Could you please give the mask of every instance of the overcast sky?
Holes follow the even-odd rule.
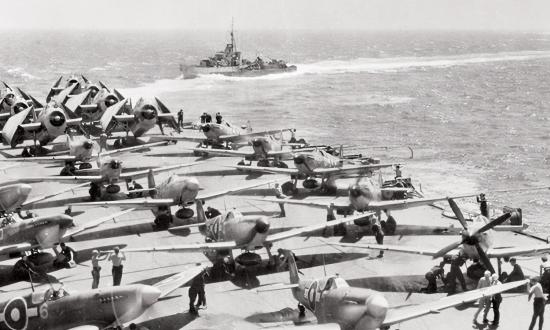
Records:
[[[0,30],[29,29],[175,29],[198,30],[206,29],[227,30],[233,16],[238,30],[261,29],[329,29],[390,30],[423,29],[521,30],[550,31],[550,0],[275,0],[85,0],[0,0],[1,9]]]

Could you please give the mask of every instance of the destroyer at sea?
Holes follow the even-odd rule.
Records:
[[[233,29],[232,27],[230,34],[231,39],[223,51],[217,52],[214,56],[201,60],[199,65],[192,66],[180,65],[180,70],[185,79],[189,79],[197,77],[197,75],[212,74],[220,74],[228,76],[257,76],[270,74],[297,71],[296,65],[288,65],[284,60],[269,59],[258,56],[252,61],[241,57],[241,52],[237,50]]]

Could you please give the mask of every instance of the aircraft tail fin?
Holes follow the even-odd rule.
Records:
[[[203,206],[203,202],[201,200],[197,200],[195,201],[196,207],[196,213],[197,223],[205,223],[207,219]]]
[[[155,193],[156,195],[156,186],[155,181],[154,174],[152,169],[150,169],[148,173],[148,182],[149,194],[153,197]]]
[[[344,151],[343,145],[341,143],[339,150],[339,155],[340,159],[343,159],[344,155],[343,151]]]
[[[250,121],[247,121],[246,130],[246,131],[250,133],[251,131],[252,133],[252,127]]]
[[[283,249],[283,253],[286,259],[287,259],[289,271],[290,281],[291,284],[296,284],[300,281],[298,268],[295,260],[294,253],[290,250]]]

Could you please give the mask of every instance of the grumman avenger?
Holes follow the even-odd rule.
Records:
[[[172,175],[156,186],[152,170],[149,170],[148,177],[148,188],[136,190],[132,190],[132,194],[138,194],[144,192],[148,192],[151,198],[136,198],[125,200],[121,200],[96,202],[71,203],[68,205],[77,206],[113,206],[151,209],[155,217],[154,224],[160,229],[167,229],[173,221],[171,209],[172,206],[177,206],[178,210],[173,215],[178,219],[182,219],[184,224],[190,224],[194,212],[189,206],[198,201],[197,205],[205,201],[214,198],[267,184],[273,183],[273,180],[267,181],[255,181],[252,183],[233,188],[229,188],[221,191],[199,194],[201,188],[198,180],[194,177]],[[195,165],[201,162],[196,162],[189,165]]]
[[[44,330],[94,330],[119,328],[139,317],[158,301],[185,284],[204,271],[205,266],[197,265],[152,285],[135,284],[80,291],[71,293],[62,288],[56,289],[52,286],[45,291],[35,292],[0,303],[0,309],[4,317],[0,321],[0,329],[19,330],[29,329]]]
[[[45,181],[68,182],[86,182],[90,184],[89,194],[92,200],[100,198],[107,198],[111,195],[119,193],[121,189],[118,182],[128,182],[140,177],[148,176],[152,177],[154,173],[157,173],[198,165],[203,162],[197,162],[182,164],[170,165],[157,168],[141,170],[130,172],[122,172],[122,161],[108,156],[104,157],[100,154],[97,160],[97,169],[85,170],[91,172],[96,172],[91,175],[59,176],[29,177],[21,178],[20,181],[25,182],[40,182]],[[145,191],[151,190],[150,188],[142,191],[133,191],[133,193],[139,193]]]
[[[328,243],[330,244],[358,248],[364,248],[408,253],[432,256],[434,258],[457,255],[471,260],[476,259],[480,260],[484,267],[494,273],[495,271],[491,263],[490,258],[497,258],[500,273],[500,258],[510,257],[524,255],[538,254],[550,252],[550,244],[516,247],[493,247],[493,234],[494,230],[517,230],[515,228],[524,226],[500,226],[515,214],[510,213],[506,213],[493,220],[489,220],[485,217],[481,215],[475,218],[470,225],[466,222],[460,209],[454,200],[449,197],[448,201],[456,217],[459,221],[463,229],[461,233],[461,239],[439,250],[419,247],[411,247],[391,245],[382,245],[359,243],[354,244],[340,243]]]
[[[475,290],[442,298],[437,300],[414,305],[391,307],[382,293],[366,288],[352,287],[342,278],[336,275],[317,279],[301,279],[293,254],[290,250],[283,250],[284,257],[288,260],[290,280],[290,284],[261,288],[257,292],[287,289],[291,289],[294,297],[297,301],[300,310],[306,308],[314,314],[319,325],[309,325],[308,329],[325,329],[332,324],[332,329],[351,329],[372,330],[381,329],[386,330],[399,323],[443,310],[451,307],[458,306],[513,289],[527,284],[528,280],[517,281]],[[270,321],[256,315],[247,319],[258,318],[263,323]]]
[[[37,139],[41,146],[45,145],[59,136],[65,134],[68,128],[78,128],[82,118],[70,118],[65,111],[62,106],[54,102],[49,102],[46,107],[37,114],[34,107],[27,108],[12,116],[8,119],[1,132],[3,143],[9,145],[14,148],[25,140],[30,139],[36,143]]]
[[[294,154],[293,161],[296,168],[279,168],[236,165],[230,167],[247,172],[253,172],[283,174],[289,174],[291,177],[291,181],[285,182],[282,186],[283,193],[290,195],[296,194],[298,190],[297,185],[298,179],[303,179],[303,188],[310,189],[315,189],[320,188],[322,192],[331,193],[335,193],[337,189],[334,181],[338,178],[353,175],[362,174],[388,167],[392,167],[395,164],[371,164],[367,161],[365,165],[362,161],[357,161],[345,159],[341,150],[338,157],[333,155],[322,149],[316,149],[309,152],[298,152]],[[321,183],[318,182],[317,178],[321,178]]]
[[[140,137],[154,127],[158,126],[164,136],[163,125],[167,125],[176,131],[178,128],[174,114],[156,97],[148,99],[142,97],[138,99],[136,104],[133,108],[131,105],[127,106],[128,99],[123,99],[107,108],[102,115],[99,121],[101,127],[104,132],[109,135],[118,127],[122,127],[123,131],[125,131],[127,136],[130,131],[135,138]]]
[[[198,227],[200,232],[205,236],[205,242],[188,244],[125,249],[126,252],[153,252],[162,251],[175,252],[198,251],[215,251],[213,259],[218,260],[228,255],[232,255],[232,249],[239,249],[245,251],[233,260],[242,267],[253,267],[261,264],[261,257],[253,251],[265,248],[269,257],[269,262],[275,261],[270,250],[275,242],[319,230],[355,221],[359,221],[371,215],[370,213],[339,219],[333,221],[301,227],[275,233],[270,233],[270,223],[267,217],[259,215],[245,216],[237,210],[233,210],[208,219],[205,214],[201,202],[196,202],[197,216],[196,222],[190,224],[169,229],[172,233],[188,232],[191,227]]]
[[[107,150],[106,141],[100,142],[104,145],[101,146],[96,142],[83,136],[74,136],[67,133],[64,150],[58,150],[61,146],[58,144],[54,146],[51,152],[48,152],[48,156],[24,157],[14,157],[4,152],[0,151],[0,153],[6,157],[5,159],[0,159],[0,161],[10,161],[51,162],[61,162],[68,163],[74,166],[77,162],[80,163],[79,169],[88,169],[92,168],[91,161],[100,157],[112,156],[112,155],[144,149],[156,146],[167,145],[168,141],[155,142],[151,143],[147,143],[131,147],[111,150]],[[63,175],[63,169],[60,175]]]
[[[19,88],[13,88],[3,81],[4,89],[1,94],[0,105],[0,127],[3,127],[9,118],[14,115],[32,106],[36,109],[42,109],[43,105],[31,96],[24,92]]]
[[[74,95],[79,94],[89,89],[94,89],[98,90],[97,86],[91,83],[85,76],[81,75],[80,76],[73,74],[66,80],[64,85],[62,84],[63,76],[60,76],[52,86],[46,98],[46,102],[48,103],[52,100],[56,99],[55,100],[60,103],[64,103]]]

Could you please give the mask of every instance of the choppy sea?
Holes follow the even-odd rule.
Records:
[[[27,32],[0,32],[0,79],[23,88],[41,99],[58,76],[78,73],[120,89],[129,96],[156,95],[175,111],[183,107],[187,119],[195,119],[203,112],[220,112],[230,121],[243,124],[250,120],[254,129],[292,127],[298,129],[298,135],[312,142],[364,146],[405,145],[414,148],[414,157],[411,161],[405,148],[391,150],[365,149],[361,151],[386,159],[406,162],[404,173],[409,174],[428,192],[449,194],[477,190],[487,191],[550,185],[549,125],[550,121],[550,35],[541,34],[468,32],[384,32],[278,31],[237,31],[237,47],[247,59],[258,55],[284,60],[299,67],[296,72],[250,78],[213,75],[183,80],[179,70],[179,64],[196,64],[201,59],[223,49],[229,36],[226,31],[118,32],[76,31],[66,32]],[[522,208],[530,231],[545,237],[550,235],[550,226],[547,215],[550,211],[550,191],[489,194],[492,204],[497,207],[509,206]]]

